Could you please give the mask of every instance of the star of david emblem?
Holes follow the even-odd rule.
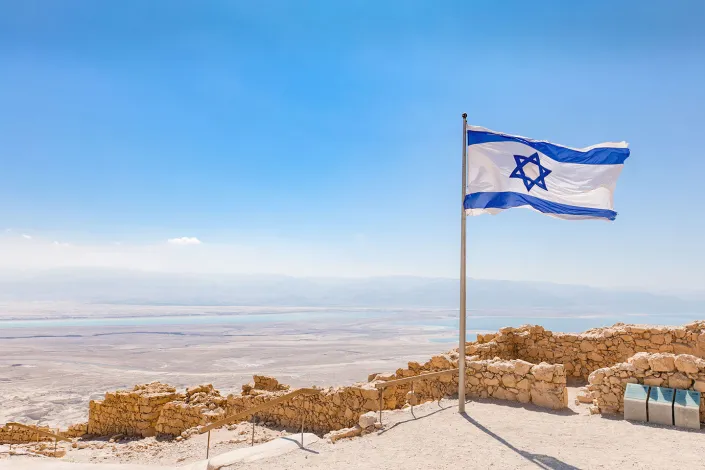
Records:
[[[527,191],[530,191],[535,186],[547,191],[545,179],[552,171],[542,166],[537,152],[529,156],[513,155],[517,166],[510,175],[510,178],[515,178],[522,179]],[[534,164],[528,166],[526,164]]]

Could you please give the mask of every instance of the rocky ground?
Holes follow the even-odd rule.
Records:
[[[206,458],[207,435],[196,435],[187,439],[167,440],[153,437],[147,438],[113,438],[78,440],[75,444],[61,443],[57,446],[60,453],[66,453],[60,461],[95,463],[128,463],[168,465],[181,465]],[[211,432],[209,457],[213,457],[227,451],[252,445],[252,425],[248,423],[240,423]],[[0,459],[16,459],[43,458],[36,455],[41,453],[52,454],[55,444],[48,443],[0,446]],[[268,428],[256,423],[254,433],[254,444],[256,445],[292,433],[285,430]],[[25,454],[22,457],[11,455],[11,450],[13,454]]]

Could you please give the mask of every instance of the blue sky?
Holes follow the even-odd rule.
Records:
[[[275,272],[296,275],[360,276],[386,274],[457,276],[458,253],[461,112],[468,112],[470,123],[576,147],[625,139],[633,150],[616,190],[617,222],[567,222],[520,210],[468,219],[468,275],[483,278],[535,280],[655,289],[700,289],[705,282],[705,255],[700,249],[705,223],[699,192],[705,168],[699,137],[705,128],[705,2],[609,1],[397,2],[347,1],[274,2],[0,1],[0,227],[0,267],[106,266],[185,271]],[[194,236],[201,244],[169,244],[167,240]]]

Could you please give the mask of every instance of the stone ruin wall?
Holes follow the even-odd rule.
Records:
[[[50,441],[51,439],[47,437],[39,435],[35,432],[29,429],[19,427],[6,424],[0,428],[0,444],[7,444]],[[45,432],[56,433],[58,429],[51,429],[47,426],[30,426],[34,429],[37,429]]]
[[[176,394],[173,388],[159,383],[136,387],[133,391],[108,393],[104,401],[91,403],[88,427],[91,434],[111,435],[116,434],[146,436],[155,434],[187,437],[198,427],[258,405],[289,392],[288,387],[269,377],[255,376],[255,383],[244,385],[241,394],[224,397],[209,384],[188,389],[186,394]],[[300,396],[257,414],[256,419],[271,426],[279,426],[290,429],[300,429],[303,422],[305,430],[321,433],[354,427],[363,413],[379,411],[379,392],[375,387],[376,383],[457,367],[457,354],[436,356],[423,365],[415,362],[393,374],[371,374],[368,383],[322,389],[318,395]],[[466,388],[468,397],[491,397],[558,409],[567,407],[566,375],[563,366],[544,364],[535,365],[524,361],[504,361],[499,359],[471,361],[467,363],[468,370]],[[419,403],[439,399],[457,392],[457,376],[446,375],[414,383],[414,394]],[[411,383],[387,387],[383,396],[383,409],[398,409],[406,405]]]
[[[677,354],[689,354],[697,358],[705,357],[705,321],[697,321],[681,327],[670,327],[617,324],[611,327],[590,330],[583,333],[554,333],[539,326],[528,325],[518,328],[503,328],[497,333],[478,335],[478,341],[466,343],[467,367],[466,390],[469,397],[490,397],[535,404],[556,409],[567,406],[566,377],[587,379],[591,372],[624,363],[638,352]],[[128,436],[179,435],[186,431],[244,410],[286,393],[288,388],[272,378],[256,375],[254,384],[244,385],[241,394],[224,396],[210,385],[197,386],[178,394],[173,387],[157,383],[137,386],[132,390],[107,393],[103,401],[90,401],[89,422],[75,425],[62,433],[69,438],[86,434],[109,436],[120,434]],[[307,430],[320,433],[354,426],[361,414],[379,409],[375,383],[458,367],[458,354],[456,350],[433,358],[425,364],[414,362],[392,374],[371,374],[367,383],[323,389],[319,395],[298,397],[257,415],[258,419],[266,424],[299,430],[303,419]],[[418,402],[428,401],[456,394],[458,376],[441,376],[413,384]],[[384,395],[383,409],[398,409],[406,405],[411,383],[387,388]],[[598,393],[595,400],[600,409],[609,410],[612,405],[610,392]]]
[[[638,352],[657,353],[688,354],[698,357],[705,357],[705,321],[696,321],[681,327],[616,324],[610,327],[589,330],[583,333],[554,333],[539,326],[528,325],[518,328],[502,328],[497,334],[478,335],[478,341],[466,345],[466,354],[475,355],[483,359],[497,356],[508,359],[520,359],[534,363],[542,362],[563,364],[569,377],[581,378],[586,380],[592,371],[623,362]]]
[[[86,434],[86,423],[71,425],[67,430],[52,429],[47,426],[28,425],[31,429],[21,427],[8,424],[0,427],[0,444],[16,444],[36,442],[44,442],[53,441],[54,439],[50,437],[39,435],[35,430],[47,432],[59,435],[63,437],[70,438],[79,437]]]
[[[162,409],[166,403],[179,399],[182,395],[178,394],[173,387],[155,382],[151,384],[135,386],[131,391],[106,392],[104,400],[100,401],[92,400],[89,405],[88,433],[95,435],[112,435],[139,436],[146,437],[156,435],[155,428]]]
[[[700,421],[705,423],[705,360],[692,355],[684,354],[659,353],[651,354],[640,351],[625,362],[593,371],[589,377],[588,391],[598,412],[610,414],[624,412],[624,393],[627,383],[636,383],[653,386],[661,386],[679,389],[688,389],[701,392],[700,413]]]

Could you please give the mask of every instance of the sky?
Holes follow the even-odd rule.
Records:
[[[459,267],[460,177],[463,111],[471,124],[579,148],[606,141],[628,141],[632,152],[616,188],[616,222],[563,221],[520,209],[468,219],[468,275],[477,278],[544,281],[654,290],[702,290],[705,284],[704,217],[699,191],[705,174],[705,160],[699,140],[705,126],[705,1],[503,1],[189,2],[185,1],[0,1],[0,269],[39,269],[59,267],[105,267],[196,273],[272,273],[299,276],[346,276],[406,275],[456,277]]]

